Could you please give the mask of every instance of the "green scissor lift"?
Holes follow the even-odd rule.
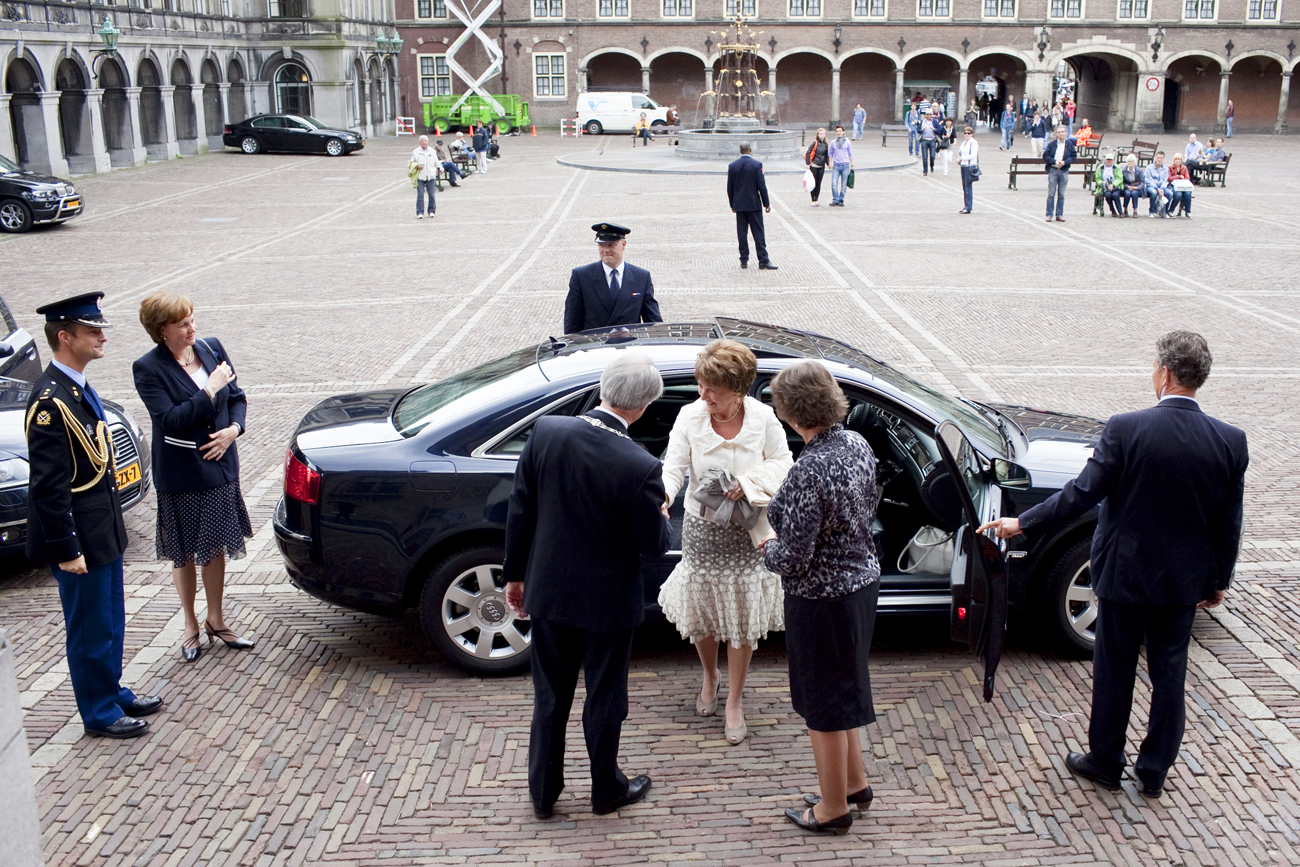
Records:
[[[516,128],[527,128],[530,124],[528,104],[518,95],[508,94],[492,96],[505,110],[505,115],[499,114],[487,100],[477,95],[470,95],[453,113],[452,108],[461,97],[455,96],[434,97],[424,104],[424,123],[426,128],[439,134],[455,127],[467,128],[472,125],[492,124],[498,134],[505,134]]]

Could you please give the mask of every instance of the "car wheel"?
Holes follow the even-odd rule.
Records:
[[[502,571],[503,551],[496,547],[475,547],[463,551],[445,560],[432,570],[424,586],[420,602],[420,616],[423,630],[442,656],[451,663],[476,674],[501,675],[518,673],[529,665],[531,650],[531,621],[516,619],[506,603]]]
[[[340,156],[344,154],[344,147],[343,142],[335,138],[330,138],[325,144],[325,150],[328,155],[333,156]]]
[[[661,127],[666,126],[666,121],[662,120],[654,120],[651,124],[652,127]]]
[[[1044,602],[1049,609],[1047,620],[1053,630],[1052,638],[1067,652],[1083,656],[1091,656],[1094,646],[1098,605],[1092,584],[1090,557],[1091,536],[1075,542],[1059,556],[1048,573],[1044,591]]]
[[[0,203],[0,230],[9,233],[20,233],[29,230],[32,225],[32,215],[30,210],[23,202],[16,200],[6,200]]]
[[[260,143],[254,136],[244,136],[240,142],[240,149],[247,154],[257,154],[261,149]]]
[[[585,133],[591,135],[598,135],[602,133],[603,129],[602,125],[597,120],[590,120],[585,126]]]

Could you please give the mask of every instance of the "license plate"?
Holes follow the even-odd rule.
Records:
[[[75,208],[80,207],[81,204],[80,199],[67,199],[64,206],[67,209],[71,209]]]
[[[141,471],[139,462],[135,462],[122,469],[117,471],[116,476],[117,485],[119,489],[127,487],[140,481],[141,477]]]

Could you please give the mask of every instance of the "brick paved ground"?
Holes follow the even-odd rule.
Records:
[[[774,180],[768,239],[780,272],[739,271],[721,180],[587,173],[557,166],[554,157],[594,144],[552,137],[509,139],[489,174],[441,195],[435,221],[415,222],[404,167],[409,140],[379,139],[347,159],[216,154],[79,181],[91,205],[86,216],[63,228],[0,239],[0,290],[29,331],[37,332],[35,305],[75,289],[104,288],[114,321],[108,359],[91,368],[98,390],[145,418],[131,385],[129,362],[149,347],[134,315],[140,297],[161,286],[195,297],[201,332],[222,337],[250,394],[249,435],[241,441],[243,485],[258,534],[230,577],[229,614],[259,644],[250,654],[213,650],[191,667],[176,660],[181,624],[167,566],[152,560],[152,499],[129,515],[127,683],[168,699],[148,738],[118,743],[81,739],[64,661],[57,589],[47,573],[13,562],[0,574],[0,622],[11,631],[36,773],[46,857],[50,865],[491,864],[715,863],[1259,864],[1300,862],[1300,605],[1300,495],[1297,488],[1300,303],[1300,183],[1277,167],[1294,164],[1298,145],[1282,138],[1237,136],[1228,188],[1197,191],[1194,222],[1091,218],[1091,196],[1072,185],[1065,225],[1043,223],[1043,178],[1006,192],[989,138],[973,217],[959,217],[959,179],[905,171],[864,174],[844,209],[811,209],[793,179]],[[652,270],[665,314],[680,320],[722,313],[813,328],[848,340],[945,390],[1105,416],[1149,404],[1149,360],[1157,333],[1184,326],[1208,335],[1217,365],[1202,398],[1209,411],[1248,430],[1252,447],[1244,561],[1227,606],[1195,624],[1184,753],[1159,804],[1077,783],[1063,770],[1063,752],[1085,740],[1091,664],[1046,654],[1022,630],[1012,642],[993,705],[975,703],[975,665],[946,642],[943,624],[883,624],[872,662],[881,721],[867,731],[877,804],[846,838],[809,839],[786,824],[779,811],[815,785],[811,752],[789,701],[780,639],[765,643],[755,658],[747,743],[728,747],[718,722],[693,717],[697,670],[693,652],[664,627],[646,629],[636,648],[623,763],[655,777],[649,801],[601,819],[589,813],[578,726],[570,732],[574,771],[554,822],[534,822],[525,790],[529,681],[474,679],[446,666],[420,635],[417,619],[385,620],[321,604],[287,585],[266,523],[279,492],[281,454],[298,417],[327,393],[438,377],[557,332],[568,269],[594,257],[588,224],[603,218],[634,226],[628,258]]]

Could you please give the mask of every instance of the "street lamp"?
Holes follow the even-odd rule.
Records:
[[[1036,47],[1039,49],[1038,59],[1041,61],[1045,59],[1045,53],[1050,44],[1050,35],[1045,26],[1039,34],[1039,41]]]
[[[838,55],[841,45],[842,28],[840,24],[836,24],[834,31],[834,37],[833,44],[835,49],[835,53]]]
[[[400,33],[395,33],[389,40],[390,52],[395,55],[400,53],[404,40],[400,37]]]
[[[101,28],[97,32],[104,47],[93,52],[91,65],[92,77],[97,79],[97,67],[104,57],[115,57],[117,53],[117,46],[121,31],[114,26],[109,16],[105,14]]]
[[[375,38],[376,48],[377,53],[381,55],[388,54],[389,39],[381,30]]]
[[[1151,44],[1152,52],[1152,61],[1155,62],[1158,56],[1158,53],[1162,46],[1162,42],[1165,35],[1163,28],[1158,28]]]

